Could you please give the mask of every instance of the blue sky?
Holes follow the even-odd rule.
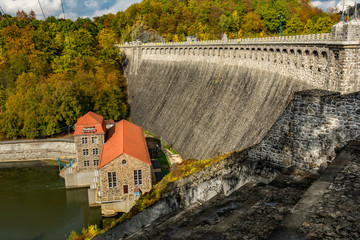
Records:
[[[133,0],[63,0],[64,8],[66,17],[74,20],[78,17],[88,17],[101,16],[110,12],[113,13],[124,10],[132,4],[141,1]],[[32,9],[36,14],[38,19],[44,19],[39,5],[39,1],[40,1],[46,17],[48,16],[63,17],[61,5],[61,0],[0,0],[0,5],[5,12],[14,16],[18,9],[28,12]]]
[[[66,17],[74,20],[78,17],[88,17],[101,16],[110,12],[115,13],[119,11],[124,10],[133,3],[139,2],[142,0],[63,0]],[[39,1],[43,7],[44,11],[46,17],[52,15],[58,18],[63,17],[61,5],[61,0],[5,0],[0,0],[0,5],[5,12],[12,15],[15,15],[16,11],[20,9],[29,12],[31,9],[34,10],[38,18],[39,19],[43,19],[42,14],[39,5]],[[339,3],[340,0],[312,0],[313,5],[322,9],[326,11],[327,8]]]

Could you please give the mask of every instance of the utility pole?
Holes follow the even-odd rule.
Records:
[[[61,4],[64,17],[65,20],[66,18],[63,4],[63,1],[61,0]]]
[[[5,15],[5,13],[1,6],[0,5],[0,10],[1,10],[3,15]]]
[[[343,0],[343,6],[342,17],[342,21],[344,24],[344,19],[345,5],[345,0]]]
[[[280,19],[280,38],[282,35],[282,15],[279,15]]]
[[[44,19],[45,21],[46,19],[42,6],[40,2],[40,0],[38,0],[39,5],[41,9]]]
[[[207,39],[206,39],[208,42],[208,26],[206,27],[207,31]]]
[[[355,6],[354,19],[358,20],[357,19],[357,0],[355,0]]]

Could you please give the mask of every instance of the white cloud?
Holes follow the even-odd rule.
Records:
[[[115,4],[114,4],[108,9],[96,10],[92,15],[92,17],[99,16],[101,16],[105,14],[112,13],[114,14],[118,12],[119,11],[123,11],[131,5],[135,3],[139,2],[141,1],[133,0],[127,1],[121,0],[117,0]]]
[[[66,6],[71,9],[75,8],[79,5],[77,5],[78,1],[76,0],[66,0]]]
[[[88,17],[101,16],[105,14],[112,13],[114,14],[119,11],[123,11],[132,4],[142,0],[81,0],[83,1],[75,0],[62,0],[64,4],[64,8],[66,17],[75,20],[79,17]],[[28,13],[32,9],[36,14],[38,19],[44,19],[39,5],[38,0],[0,0],[0,5],[6,13],[15,16],[18,10],[23,10]],[[53,16],[63,18],[62,8],[61,5],[61,0],[39,0],[42,6],[46,17]]]
[[[93,9],[95,9],[99,8],[99,4],[97,0],[86,0],[84,1],[85,7]]]
[[[336,0],[331,0],[327,1],[312,1],[311,4],[315,7],[321,8],[321,9],[325,11],[330,7],[334,7],[336,2],[334,1]]]
[[[35,12],[38,18],[42,18],[42,14],[38,1],[34,0],[28,1],[30,0],[0,0],[0,5],[6,13],[15,16],[16,12],[19,10],[23,10],[28,13],[32,10]],[[60,0],[40,0],[43,9],[46,16],[52,15],[56,15],[57,12],[61,10]]]

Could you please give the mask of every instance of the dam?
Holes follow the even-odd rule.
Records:
[[[356,21],[334,25],[331,34],[275,38],[189,43],[119,45],[126,68],[132,120],[161,136],[178,149],[185,158],[207,158],[219,153],[234,151],[232,155],[208,167],[168,184],[165,193],[158,202],[95,239],[102,240],[118,238],[133,239],[183,239],[187,238],[206,239],[320,239],[337,237],[358,238],[359,234],[358,182],[360,145],[360,101],[358,69],[359,23]]]
[[[238,151],[259,143],[284,111],[297,91],[317,89],[346,93],[359,91],[359,57],[358,59],[360,24],[355,20],[347,23],[339,23],[333,27],[331,33],[302,36],[293,36],[186,43],[158,43],[123,45],[118,45],[126,69],[125,73],[128,80],[129,100],[132,121],[159,136],[176,148],[184,158],[206,159],[227,152]]]

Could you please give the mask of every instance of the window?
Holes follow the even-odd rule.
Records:
[[[138,185],[138,179],[137,174],[137,170],[134,170],[134,185]]]
[[[141,170],[138,170],[139,186],[140,185],[142,185],[142,174]]]
[[[109,188],[115,188],[117,187],[116,172],[108,172],[108,180]]]
[[[128,192],[128,185],[124,185],[123,188],[124,194],[127,194]]]
[[[122,159],[122,164],[125,165],[127,164],[125,163],[127,163],[125,159],[123,161]]]
[[[93,155],[98,155],[99,153],[99,152],[98,148],[94,148],[93,151]]]
[[[89,150],[87,149],[83,149],[83,154],[84,156],[88,156],[89,154]]]
[[[92,144],[98,144],[98,138],[96,137],[92,137],[91,140],[92,140]]]
[[[84,167],[89,167],[90,165],[90,161],[89,160],[85,160],[84,163]]]
[[[91,128],[83,128],[82,131],[84,133],[94,133],[95,132],[95,128],[93,127],[89,127]]]
[[[94,160],[94,166],[98,166],[99,162],[99,160]]]
[[[134,185],[142,185],[142,174],[141,170],[134,170]]]
[[[87,144],[88,143],[88,139],[85,137],[83,137],[82,140],[82,144]]]

